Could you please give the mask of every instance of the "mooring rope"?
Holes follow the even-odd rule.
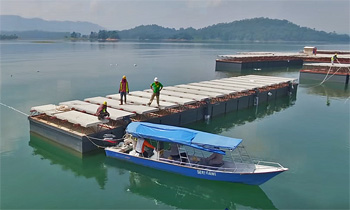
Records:
[[[345,101],[344,104],[348,102],[350,98],[349,96]]]
[[[31,116],[15,108],[5,104],[1,102],[0,101],[0,105],[1,105],[8,108],[13,110],[21,114],[26,116],[27,117]],[[103,146],[98,145],[91,140],[92,139],[100,141],[104,141],[106,140],[97,138],[93,137],[90,137],[86,135],[84,136],[87,137],[88,140],[97,147],[100,148],[108,148]],[[118,141],[124,139],[124,135],[123,138],[115,139],[112,140],[114,141]]]
[[[350,67],[347,67],[347,68],[350,73]],[[341,64],[339,61],[339,60],[336,61],[340,64]]]
[[[95,140],[104,141],[106,140],[102,139],[93,137],[89,136],[91,137],[87,137]],[[120,139],[113,139],[113,141],[123,140],[123,138],[118,138]]]
[[[313,88],[321,85],[325,82],[327,81],[335,75],[342,67],[339,67],[332,75],[328,77],[329,74],[331,70],[332,66],[331,65],[324,79],[318,84],[314,86],[309,87],[309,88]],[[350,69],[348,66],[348,70],[350,71]],[[337,62],[340,64],[341,64],[339,61]]]
[[[337,70],[337,71],[334,72],[331,76],[327,78],[328,74],[326,76],[324,80],[325,81],[323,81],[319,84],[321,85],[326,81],[333,77],[341,68],[340,66]]]
[[[100,141],[104,141],[106,140],[97,138],[93,137],[90,137],[86,135],[84,136],[87,137],[88,140],[97,147],[100,148],[104,149],[108,147],[106,147],[98,145],[91,140],[92,139]],[[113,141],[117,141],[122,140],[124,139],[124,135],[122,138],[117,139],[113,139]]]
[[[0,102],[0,106],[1,105],[8,108],[13,110],[21,114],[27,116],[25,117],[29,117],[29,115],[15,108]]]
[[[335,71],[328,79],[327,76],[328,76],[330,71],[332,67],[331,65],[330,68],[328,72],[327,73],[327,74],[323,80],[319,85],[321,85],[326,81],[328,80],[336,74],[342,67],[341,66],[336,70],[338,71]],[[348,67],[347,67],[349,72],[350,72],[350,68]],[[341,62],[340,64],[339,60],[336,61],[341,65]]]
[[[106,149],[104,148],[108,148],[103,146],[98,145],[91,140],[86,134],[85,137],[87,137],[88,140],[94,145],[99,148]]]
[[[326,75],[322,81],[320,81],[322,82],[318,84],[321,85],[325,82],[325,81],[330,72],[332,68],[332,67],[331,65]]]

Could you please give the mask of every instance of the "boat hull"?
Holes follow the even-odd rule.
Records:
[[[241,183],[252,185],[259,185],[264,183],[275,176],[283,172],[285,170],[279,170],[270,172],[262,173],[241,173],[223,172],[215,170],[202,169],[189,167],[184,165],[164,162],[141,157],[134,156],[124,153],[109,150],[105,148],[106,156],[130,162],[147,167],[165,171],[180,174],[186,176],[203,179],[211,180],[228,182]]]

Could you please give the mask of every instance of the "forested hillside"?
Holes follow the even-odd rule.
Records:
[[[58,21],[47,21],[37,18],[29,19],[17,16],[1,15],[1,28],[0,35],[3,35],[3,39],[9,39],[9,35],[15,35],[20,39],[70,39],[76,41],[82,40],[101,41],[109,39],[126,40],[160,40],[183,41],[313,41],[336,42],[350,42],[349,34],[342,34],[330,33],[300,26],[286,20],[282,20],[265,18],[258,18],[241,20],[228,23],[221,23],[199,29],[189,28],[179,28],[181,29],[168,28],[156,25],[143,25],[127,30],[106,30],[98,25],[86,22]],[[15,39],[15,36],[10,37]]]
[[[282,20],[263,18],[246,19],[229,23],[222,23],[206,27],[198,30],[191,28],[175,30],[176,29],[166,28],[155,25],[139,26],[128,30],[118,31],[121,39],[157,40],[164,39],[195,40],[212,40],[235,41],[349,41],[349,35],[341,35],[334,33],[327,33],[323,31],[318,31],[308,28],[299,26],[286,20]]]

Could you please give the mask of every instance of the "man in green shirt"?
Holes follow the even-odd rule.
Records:
[[[159,82],[157,76],[156,78],[155,76],[154,81],[150,86],[153,91],[152,94],[151,98],[148,104],[146,105],[150,106],[153,101],[153,100],[156,95],[157,100],[157,104],[159,108],[159,98],[160,92],[163,88],[163,85]]]

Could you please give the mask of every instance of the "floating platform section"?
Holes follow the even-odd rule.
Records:
[[[240,72],[241,70],[248,69],[260,70],[264,68],[278,67],[293,66],[302,66],[304,60],[298,56],[298,54],[274,53],[248,53],[250,54],[228,55],[219,55],[219,57],[216,61],[216,71],[225,71]]]
[[[323,82],[334,82],[348,84],[349,82],[350,68],[350,64],[344,64],[334,63],[333,65],[329,63],[307,63],[309,64],[304,64],[303,68],[300,72],[300,80],[317,80]]]
[[[171,86],[165,86],[160,95],[160,106],[159,108],[154,100],[151,106],[147,106],[153,90],[148,89],[141,91],[134,91],[127,95],[127,104],[120,105],[120,98],[119,94],[111,94],[104,97],[100,96],[77,100],[62,102],[58,105],[50,104],[32,107],[29,119],[31,132],[36,133],[78,152],[85,153],[95,150],[99,147],[106,146],[112,142],[104,141],[104,134],[113,135],[117,138],[121,138],[128,123],[132,121],[146,121],[156,123],[179,126],[216,116],[246,108],[259,105],[259,103],[268,102],[272,101],[279,97],[296,94],[298,79],[266,76],[248,75],[246,76],[235,77]],[[110,118],[103,120],[99,120],[95,114],[98,108],[105,100],[108,106],[107,110],[110,114]]]
[[[160,101],[167,102],[169,102],[181,105],[187,105],[194,104],[198,101],[191,99],[185,98],[181,98],[174,96],[164,95],[162,91],[162,96],[160,99]],[[129,93],[130,96],[136,96],[149,99],[152,94],[150,93],[151,91],[148,92],[144,91],[134,91]],[[163,103],[162,104],[163,106]]]
[[[308,49],[313,49],[313,47],[305,47],[303,52],[297,53],[291,53],[269,52],[251,52],[239,53],[235,55],[219,55],[216,61],[216,71],[223,71],[240,72],[243,70],[255,70],[259,71],[266,68],[279,67],[302,67],[303,63],[309,62],[326,63],[331,63],[331,58],[336,52],[338,55],[338,61],[342,64],[350,64],[350,51],[332,51],[320,50],[313,52]]]

